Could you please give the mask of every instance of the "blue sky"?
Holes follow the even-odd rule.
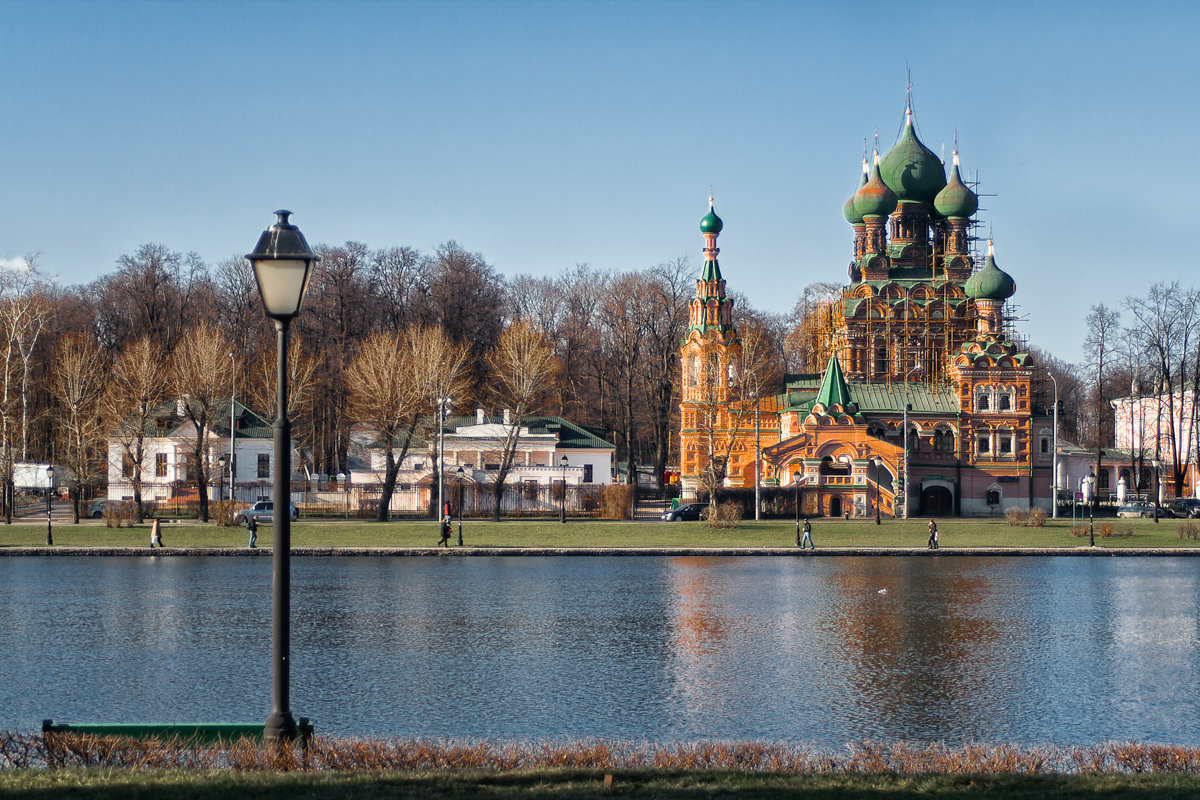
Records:
[[[502,274],[554,275],[581,262],[603,270],[640,268],[687,255],[699,271],[702,241],[697,228],[711,185],[723,220],[721,264],[730,287],[764,310],[787,311],[806,283],[845,280],[852,240],[840,208],[857,183],[863,141],[879,130],[881,151],[891,146],[903,121],[906,69],[911,70],[918,133],[932,150],[950,153],[956,131],[964,171],[981,179],[983,231],[994,232],[997,263],[1016,278],[1022,331],[1061,358],[1079,361],[1088,307],[1143,293],[1154,280],[1194,283],[1198,226],[1190,175],[1200,123],[1196,90],[1200,3],[964,2],[56,2],[0,2],[0,71],[5,122],[0,128],[0,261],[38,252],[41,268],[66,284],[90,282],[146,241],[198,253],[211,263],[250,250],[276,208],[288,207],[310,242],[415,246],[427,252],[449,238],[485,256]]]

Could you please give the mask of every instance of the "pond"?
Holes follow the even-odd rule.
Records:
[[[1090,744],[1116,738],[1200,745],[1200,642],[1197,634],[1200,582],[1194,558],[782,557],[569,557],[293,558],[292,705],[295,715],[312,717],[319,733],[343,736],[410,736],[531,740],[595,737],[661,742],[725,739],[781,740],[834,748],[858,740]],[[0,558],[0,729],[31,731],[45,718],[79,722],[264,721],[270,707],[270,559],[160,557]]]

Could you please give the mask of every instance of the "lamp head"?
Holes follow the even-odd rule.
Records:
[[[279,210],[277,222],[263,232],[253,252],[245,257],[251,261],[266,315],[280,322],[290,321],[299,311],[307,288],[313,264],[320,260],[312,251],[300,230],[289,222],[291,211]]]

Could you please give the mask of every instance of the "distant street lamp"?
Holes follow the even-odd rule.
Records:
[[[52,529],[52,496],[54,488],[54,475],[55,471],[53,465],[49,465],[46,470],[48,487],[46,493],[46,505],[47,521],[46,546],[53,546]]]
[[[1159,506],[1161,495],[1161,462],[1157,458],[1152,460],[1152,465],[1154,469],[1155,485],[1153,498],[1154,506],[1153,518],[1157,525],[1159,521]]]
[[[228,461],[226,456],[222,455],[218,460],[218,474],[217,478],[218,498],[218,502],[223,501],[223,490],[225,469]]]
[[[290,633],[290,424],[288,417],[288,377],[287,372],[288,324],[300,311],[313,266],[320,259],[312,251],[300,230],[289,222],[290,211],[279,210],[275,224],[263,232],[253,252],[245,256],[252,263],[265,314],[274,322],[277,332],[277,409],[273,427],[274,439],[273,590],[273,675],[272,710],[265,724],[264,737],[269,741],[289,741],[295,738],[298,729],[289,704]]]
[[[458,486],[458,533],[457,544],[460,548],[464,544],[462,530],[463,500],[463,491],[462,484],[464,476],[464,470],[462,466],[459,466],[456,473]]]
[[[446,506],[444,492],[444,432],[447,409],[453,404],[452,398],[441,397],[437,399],[438,411],[438,444],[437,467],[438,505],[437,519],[440,525],[446,515]]]
[[[1056,519],[1058,515],[1058,423],[1058,388],[1055,376],[1050,372],[1049,376],[1053,382],[1054,392],[1053,426],[1052,461],[1052,478],[1051,482],[1052,496],[1052,519]]]
[[[876,525],[881,525],[880,511],[881,499],[879,480],[879,472],[883,463],[879,457],[873,457],[869,462],[875,469],[875,521]]]
[[[796,546],[799,547],[801,542],[800,523],[800,481],[803,475],[800,471],[793,472],[793,483],[795,490],[795,538]]]
[[[1094,548],[1094,510],[1092,500],[1094,496],[1096,483],[1096,476],[1094,472],[1090,471],[1082,480],[1084,489],[1085,501],[1089,510],[1089,546]]]
[[[567,488],[566,477],[566,470],[569,462],[568,457],[564,454],[559,461],[562,468],[562,494],[560,506],[560,522],[565,524],[565,509]]]

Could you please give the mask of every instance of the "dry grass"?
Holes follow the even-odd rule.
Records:
[[[250,739],[212,745],[195,745],[177,740],[144,740],[71,734],[29,735],[0,732],[0,769],[154,769],[345,772],[354,771],[416,771],[572,769],[617,770],[713,770],[830,775],[844,774],[941,775],[1046,775],[1153,774],[1200,775],[1200,748],[1140,743],[1107,743],[1090,747],[1066,746],[962,745],[858,742],[837,753],[826,753],[798,744],[754,742],[707,742],[668,744],[616,742],[600,740],[533,743],[437,740],[353,740],[316,737],[308,749],[269,746]]]
[[[729,529],[736,528],[743,518],[743,511],[740,504],[730,501],[723,503],[710,505],[706,512],[706,520],[711,527],[719,529]]]
[[[599,518],[609,520],[623,520],[630,519],[633,505],[632,498],[633,486],[624,484],[612,484],[601,489]]]

